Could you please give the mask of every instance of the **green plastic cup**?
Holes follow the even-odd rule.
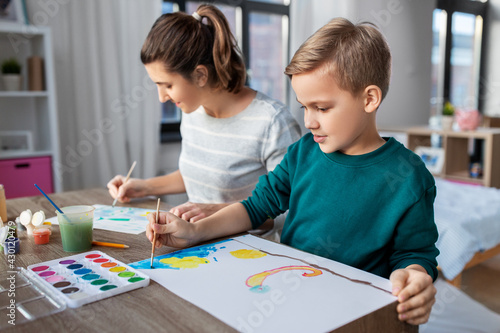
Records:
[[[93,235],[92,231],[93,227],[94,212],[95,208],[93,206],[83,205],[72,206],[64,207],[61,210],[65,213],[61,215],[60,211],[56,211],[58,221],[62,240],[63,250],[67,252],[81,252],[90,250],[92,246]]]

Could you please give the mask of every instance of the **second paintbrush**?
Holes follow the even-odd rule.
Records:
[[[153,269],[154,268],[153,263],[155,249],[156,239],[156,231],[152,230],[154,231],[153,236],[152,248],[151,259],[151,269]],[[158,198],[156,214],[156,219],[155,223],[158,224],[159,218],[159,212],[160,202],[160,198]]]
[[[123,185],[128,181],[134,168],[135,168],[136,162],[137,161],[134,161],[125,179],[122,184]],[[118,199],[118,194],[117,192],[117,196],[113,202],[112,205],[113,209],[116,204]],[[118,191],[119,193],[119,188]]]

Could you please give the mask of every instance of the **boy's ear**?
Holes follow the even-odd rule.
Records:
[[[382,92],[381,90],[378,86],[374,85],[370,85],[364,89],[364,104],[365,112],[370,113],[371,113],[377,110],[382,101]]]
[[[194,82],[200,87],[204,87],[207,84],[208,80],[208,69],[203,65],[198,65],[195,69],[193,73]]]

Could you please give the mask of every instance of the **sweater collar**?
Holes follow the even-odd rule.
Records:
[[[398,141],[391,137],[382,137],[386,142],[382,146],[375,150],[371,152],[365,154],[359,155],[347,155],[339,151],[336,151],[332,153],[323,153],[327,158],[336,163],[348,166],[362,166],[374,164],[379,162],[383,160],[392,155],[395,151],[401,147],[401,145]]]

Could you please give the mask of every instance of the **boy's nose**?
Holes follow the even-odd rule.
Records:
[[[304,123],[306,128],[309,129],[313,129],[318,128],[319,124],[313,115],[309,111],[305,111],[304,114]]]

